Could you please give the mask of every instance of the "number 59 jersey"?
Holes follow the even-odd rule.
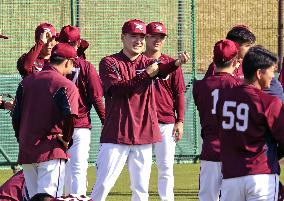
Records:
[[[217,124],[216,109],[217,102],[219,97],[219,91],[222,89],[231,88],[238,85],[237,81],[231,74],[227,73],[215,73],[214,75],[207,77],[202,80],[198,80],[194,82],[193,87],[193,96],[195,104],[199,112],[200,121],[201,127],[201,136],[203,140],[201,153],[200,158],[201,160],[214,161],[220,161],[220,143]]]
[[[253,86],[244,84],[234,88],[226,90],[220,92],[219,96],[219,100],[217,104],[217,114],[221,145],[221,156],[223,177],[224,179],[258,174],[279,174],[280,172],[277,153],[277,149],[283,150],[284,146],[284,108],[281,101],[278,97],[272,96]]]

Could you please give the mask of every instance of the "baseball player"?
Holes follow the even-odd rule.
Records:
[[[126,162],[127,164],[131,182],[132,200],[148,201],[148,189],[152,160],[152,144],[162,140],[158,124],[154,93],[153,77],[165,77],[170,73],[174,71],[189,59],[189,55],[186,53],[181,54],[177,60],[174,60],[167,64],[160,63],[148,58],[142,54],[145,42],[146,26],[144,22],[135,19],[125,22],[122,28],[121,38],[123,45],[123,49],[118,53],[106,57],[102,59],[99,66],[100,76],[102,80],[106,106],[106,119],[103,128],[100,140],[101,145],[96,163],[97,167],[96,176],[96,181],[91,196],[93,200],[100,201],[105,200],[109,192],[115,183]]]
[[[256,38],[255,36],[247,26],[243,25],[235,25],[227,34],[226,39],[232,40],[233,41],[237,43],[239,47],[238,59],[238,63],[233,74],[234,76],[238,78],[240,82],[243,82],[243,78],[242,65],[242,60],[244,57],[249,48],[255,43]],[[214,62],[209,65],[209,66],[207,71],[204,77],[208,77],[209,76],[214,75],[216,67],[214,63]]]
[[[73,133],[73,117],[78,114],[78,91],[75,85],[71,81],[64,77],[67,74],[71,73],[77,55],[75,48],[67,44],[60,43],[53,48],[50,60],[50,66],[40,73],[33,74],[22,80],[17,89],[15,107],[12,114],[12,121],[16,137],[19,144],[19,150],[18,161],[23,167],[24,176],[29,195],[31,198],[39,193],[46,193],[53,197],[61,196],[63,191],[65,164],[67,157],[66,149]]]
[[[182,138],[183,131],[184,111],[184,101],[185,85],[181,67],[178,69],[163,79],[155,79],[154,83],[155,89],[155,95],[157,110],[157,115],[160,129],[162,136],[162,142],[155,143],[153,148],[155,153],[158,171],[158,190],[161,200],[174,201],[174,179],[173,170],[175,150],[176,143]],[[167,35],[166,28],[163,23],[157,22],[151,22],[146,27],[146,50],[143,54],[149,58],[158,60],[162,63],[168,63],[174,60],[166,54],[162,54],[162,49],[165,43]],[[177,112],[177,118],[175,115]]]
[[[277,150],[283,153],[284,147],[284,135],[283,137],[284,128],[283,124],[284,118],[284,108],[281,100],[262,91],[262,89],[269,87],[271,81],[274,76],[274,72],[277,67],[277,56],[261,46],[256,46],[249,49],[243,61],[244,84],[233,88],[220,91],[217,106],[217,115],[221,146],[220,158],[221,156],[223,178],[221,190],[221,201],[235,201],[258,200],[274,201],[277,200],[280,169],[278,161],[278,157]]]
[[[220,143],[218,131],[216,112],[216,106],[218,99],[219,90],[230,88],[238,85],[239,83],[232,74],[234,72],[237,62],[238,48],[233,41],[226,39],[217,42],[214,47],[214,53],[213,62],[216,67],[214,75],[208,77],[194,82],[193,87],[193,98],[199,112],[201,128],[201,136],[203,141],[201,154],[200,157],[200,166],[199,189],[198,196],[200,201],[218,201],[219,199],[222,178],[220,154]]]
[[[82,57],[78,57],[76,60],[76,64],[73,69],[71,75],[67,76],[77,87],[80,95],[79,100],[79,114],[77,118],[75,118],[74,125],[74,132],[72,138],[72,146],[67,150],[70,155],[70,161],[67,162],[66,167],[66,185],[65,194],[73,194],[86,195],[87,187],[87,171],[91,137],[91,122],[90,111],[93,105],[97,112],[102,124],[104,123],[105,115],[105,111],[102,97],[104,96],[100,79],[93,65]],[[68,25],[62,28],[58,38],[58,42],[67,43],[74,47],[78,52],[80,45],[80,33],[77,27]]]
[[[33,46],[29,52],[24,54],[18,59],[17,64],[17,68],[21,76],[24,77],[32,73],[34,73],[42,70],[43,66],[48,64],[52,49],[56,44],[55,37],[56,39],[56,31],[54,27],[50,24],[48,23],[42,23],[36,28],[35,33],[35,40],[36,44]]]
[[[242,83],[244,78],[242,70],[242,60],[244,57],[249,48],[252,47],[256,40],[256,39],[255,35],[251,32],[250,28],[244,25],[236,25],[228,32],[226,38],[233,41],[237,43],[239,47],[238,62],[238,63],[233,74],[234,76],[238,78],[239,82]],[[274,95],[280,97],[284,102],[284,99],[283,90],[280,89],[281,83],[281,74],[280,72],[279,81],[278,80],[274,78],[272,79],[270,88],[266,89],[264,89],[264,91],[272,95]],[[216,67],[214,63],[214,62],[209,65],[209,66],[207,71],[204,77],[208,77],[214,74]]]

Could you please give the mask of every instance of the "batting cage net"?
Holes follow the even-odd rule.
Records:
[[[21,79],[16,68],[17,59],[24,53],[29,51],[34,44],[34,30],[41,22],[48,22],[54,25],[59,33],[61,26],[70,24],[79,26],[82,38],[88,41],[90,45],[86,53],[87,58],[97,69],[100,60],[105,56],[120,51],[122,45],[120,37],[122,24],[127,20],[137,18],[145,22],[158,21],[165,23],[168,31],[168,38],[163,52],[177,58],[178,53],[187,50],[191,55],[191,61],[182,67],[187,87],[185,99],[186,100],[185,127],[183,139],[177,144],[176,153],[176,161],[195,161],[200,153],[200,129],[198,115],[195,108],[191,92],[193,79],[202,77],[212,59],[212,48],[216,41],[225,37],[228,30],[236,24],[244,24],[250,26],[257,38],[257,42],[276,52],[277,48],[277,1],[267,0],[252,1],[246,0],[235,1],[227,0],[197,0],[158,0],[154,1],[144,0],[129,1],[123,0],[73,0],[69,1],[63,0],[50,0],[46,2],[35,0],[0,0],[0,28],[3,34],[7,35],[9,39],[0,41],[0,77],[1,81],[0,92],[6,100],[10,98],[6,94],[14,95],[18,84]],[[8,111],[0,110],[0,166],[6,166],[17,162],[18,147],[11,124],[11,118]],[[101,125],[97,116],[92,109],[92,137],[91,150],[89,162],[94,163],[99,147]]]

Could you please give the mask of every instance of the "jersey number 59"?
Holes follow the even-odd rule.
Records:
[[[238,104],[234,101],[225,101],[223,107],[223,111],[222,113],[223,117],[227,117],[229,121],[222,121],[222,128],[228,130],[232,129],[235,125],[237,131],[243,132],[247,130],[248,126],[248,120],[249,108],[247,104],[243,103]],[[216,89],[212,91],[211,95],[213,98],[213,107],[211,111],[212,114],[216,114],[216,107],[219,96],[219,89]],[[229,110],[236,108],[235,112]]]
[[[225,101],[223,107],[223,117],[227,117],[228,119],[228,121],[222,121],[222,125],[223,129],[231,129],[235,126],[237,131],[243,132],[247,130],[248,126],[248,120],[249,108],[247,104],[243,103],[238,104],[234,101]],[[235,113],[232,111],[229,110],[234,108],[236,108]]]

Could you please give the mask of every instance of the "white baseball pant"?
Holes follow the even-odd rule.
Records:
[[[221,170],[222,166],[221,162],[217,162],[201,160],[200,163],[199,187],[198,197],[200,201],[219,201],[222,179],[222,174]]]
[[[252,175],[234,178],[227,179],[223,179],[222,183],[221,192],[221,201],[278,201],[279,181],[279,176],[276,174],[259,174],[257,175]]]
[[[87,187],[87,176],[88,162],[90,146],[91,137],[91,133],[90,129],[86,128],[75,128],[72,136],[73,142],[72,146],[68,149],[67,153],[70,154],[70,158],[66,164],[65,179],[65,195],[73,194],[86,195]]]
[[[174,138],[172,134],[174,126],[174,124],[159,124],[160,131],[162,135],[162,142],[155,143],[153,146],[156,157],[156,160],[158,172],[158,190],[161,201],[174,201],[174,177],[173,170],[175,151],[176,144]]]
[[[113,144],[111,143],[102,143],[101,145],[96,163],[97,168],[96,175],[96,182],[94,186],[91,194],[91,198],[96,201],[104,201],[111,189],[114,185],[124,166],[126,162],[127,164],[130,178],[132,195],[131,201],[148,201],[148,189],[151,170],[152,160],[152,144],[138,145]]]
[[[38,193],[46,193],[54,197],[57,197],[62,196],[64,183],[65,169],[65,159],[55,159],[53,160],[47,161],[39,163],[28,164],[24,164],[22,165],[23,169],[26,186],[28,190],[29,196],[31,198]]]

